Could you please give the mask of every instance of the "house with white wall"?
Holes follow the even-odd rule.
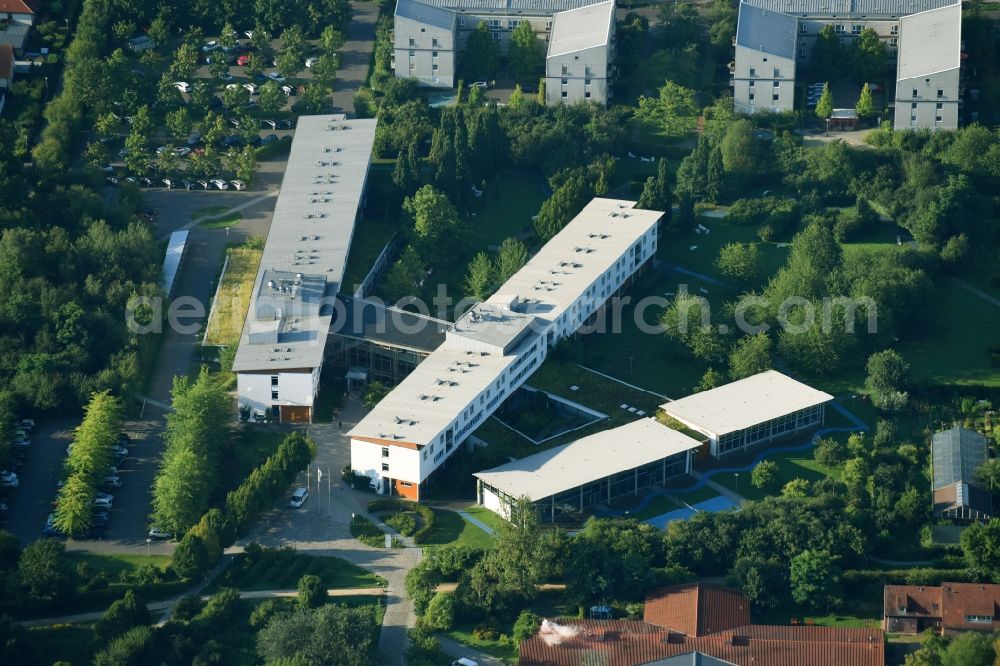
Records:
[[[889,59],[895,69],[894,124],[895,129],[956,129],[958,124],[960,59],[961,55],[961,3],[957,0],[740,0],[731,82],[736,110],[747,114],[760,111],[785,112],[795,109],[795,91],[798,74],[808,62],[817,37],[826,26],[832,26],[839,42],[846,48],[867,29],[874,30],[885,45]]]
[[[547,53],[545,73],[547,103],[570,103],[589,100],[605,105],[609,94],[607,82],[614,53],[615,0],[405,0],[398,0],[394,17],[393,69],[398,78],[415,78],[424,86],[450,88],[456,85],[461,52],[469,35],[483,22],[503,55],[507,53],[511,34],[521,23],[528,22],[538,37],[546,44]],[[553,98],[548,92],[553,86],[556,90]]]
[[[632,278],[653,264],[657,243],[657,228],[662,212],[635,209],[635,202],[595,198],[492,296],[467,312],[446,332],[445,340],[351,430],[351,467],[355,473],[366,475],[377,492],[420,500],[422,487],[433,474],[469,437],[543,362],[549,350],[593,319],[609,299],[631,283]]]
[[[374,119],[348,119],[343,114],[300,116],[267,237],[233,367],[236,376],[239,407],[275,413],[281,421],[311,421],[326,351],[327,341],[355,225],[362,207],[376,124]]]
[[[37,3],[33,0],[0,0],[0,44],[10,45],[18,55],[22,53],[29,32],[34,23],[37,7]]]

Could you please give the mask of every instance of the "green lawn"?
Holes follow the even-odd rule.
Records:
[[[490,527],[494,530],[499,530],[506,522],[505,520],[489,509],[477,505],[473,505],[463,510],[469,515]]]
[[[238,211],[235,211],[220,217],[214,217],[204,220],[199,223],[199,226],[206,228],[215,229],[228,228],[233,226],[242,220],[242,213]]]
[[[365,219],[356,225],[352,238],[350,250],[343,280],[344,290],[348,293],[353,293],[355,288],[367,275],[378,256],[393,236],[404,228],[404,223],[399,220]]]
[[[497,246],[506,238],[516,236],[520,231],[531,231],[532,217],[537,214],[546,198],[543,178],[534,172],[506,171],[487,187],[482,198],[472,198],[461,211],[465,220],[465,229],[458,249],[444,266],[436,266],[433,278],[430,282],[448,285],[449,293],[457,297],[464,293],[463,283],[468,265],[476,254]]]
[[[519,650],[513,643],[503,644],[498,640],[480,640],[472,634],[473,625],[465,623],[443,634],[454,640],[500,659],[506,664],[517,664],[519,656]]]
[[[191,219],[196,220],[207,217],[218,215],[227,211],[230,207],[219,205],[215,205],[213,206],[208,206],[195,210],[191,215]]]
[[[920,340],[898,344],[897,350],[909,361],[914,378],[923,382],[958,385],[979,385],[996,388],[1000,386],[1000,368],[991,365],[988,348],[1000,346],[997,333],[1000,329],[1000,308],[989,304],[951,282],[939,283],[935,296],[931,300],[932,309],[928,324],[930,331]]]
[[[493,547],[493,537],[478,527],[466,521],[456,512],[443,509],[434,509],[435,517],[435,525],[428,538],[422,545],[434,547],[449,545],[462,545],[477,549],[487,549]]]
[[[139,568],[150,564],[164,571],[170,562],[170,556],[160,555],[100,554],[75,550],[65,552],[74,570],[81,563],[85,563],[94,573],[103,572],[113,582],[119,582],[122,572],[132,573]]]
[[[281,442],[288,433],[287,431],[256,428],[245,428],[238,436],[240,441],[236,444],[234,457],[226,467],[233,473],[225,476],[230,480],[229,489],[235,488],[257,467],[276,451]]]
[[[233,563],[212,584],[208,593],[223,587],[233,587],[243,590],[295,589],[299,580],[304,575],[311,574],[319,576],[327,588],[365,588],[383,585],[385,581],[378,576],[340,558],[331,556],[315,556],[298,553],[288,555],[268,556],[259,557],[251,564],[244,555],[236,555]]]
[[[767,460],[775,461],[778,465],[778,480],[771,489],[758,489],[751,484],[751,472],[747,471],[739,474],[738,481],[735,474],[720,474],[712,476],[712,480],[730,489],[748,499],[758,500],[770,495],[780,494],[781,488],[791,479],[802,478],[814,482],[828,476],[839,477],[839,471],[821,465],[812,458],[812,448],[803,451],[791,452],[782,452],[767,456]]]

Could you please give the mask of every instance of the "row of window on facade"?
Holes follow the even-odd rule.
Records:
[[[802,410],[758,424],[746,429],[723,435],[718,440],[718,453],[724,453],[790,432],[812,426],[820,422],[822,418],[823,406],[819,405]]]
[[[860,35],[865,27],[863,24],[850,24],[850,33],[853,35]],[[848,24],[834,24],[833,26],[835,34],[841,35],[847,33]],[[893,24],[890,28],[890,35],[898,35],[899,24]],[[800,24],[800,33],[808,33],[808,24],[804,22]]]

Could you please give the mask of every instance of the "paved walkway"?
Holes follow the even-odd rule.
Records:
[[[705,485],[722,495],[740,504],[746,501],[746,498],[740,495],[734,491],[706,477],[703,479],[704,475],[696,470],[692,469],[691,476],[699,482],[703,481]]]
[[[480,521],[464,511],[460,510],[457,512],[464,520],[481,529],[488,534],[493,535],[495,530],[481,521]]]
[[[997,307],[1000,307],[1000,300],[977,288],[963,280],[956,278],[952,278],[953,282],[963,289],[971,293],[981,299]]]
[[[345,31],[345,44],[339,52],[340,63],[332,97],[332,101],[335,111],[354,115],[354,96],[364,84],[367,78],[371,54],[374,48],[375,28],[378,16],[378,2],[352,2],[353,16]]]

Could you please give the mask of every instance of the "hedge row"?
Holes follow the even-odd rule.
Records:
[[[283,440],[276,451],[260,466],[254,469],[244,482],[228,494],[223,509],[211,509],[203,515],[200,521],[187,532],[175,550],[173,561],[175,571],[184,578],[193,578],[207,572],[220,558],[224,549],[232,545],[241,531],[252,524],[265,511],[272,507],[275,501],[282,496],[298,474],[315,457],[316,449],[314,441],[300,433],[292,433]]]
[[[411,501],[395,499],[381,499],[370,501],[367,506],[369,512],[374,513],[388,511],[413,511],[419,514],[423,521],[423,526],[413,534],[414,542],[419,545],[429,539],[430,534],[434,527],[436,517],[432,509],[424,505]]]
[[[973,582],[974,578],[967,569],[950,569],[916,568],[914,569],[875,570],[848,570],[843,572],[842,579],[844,586],[848,591],[870,585],[920,585],[935,586],[945,582]]]

